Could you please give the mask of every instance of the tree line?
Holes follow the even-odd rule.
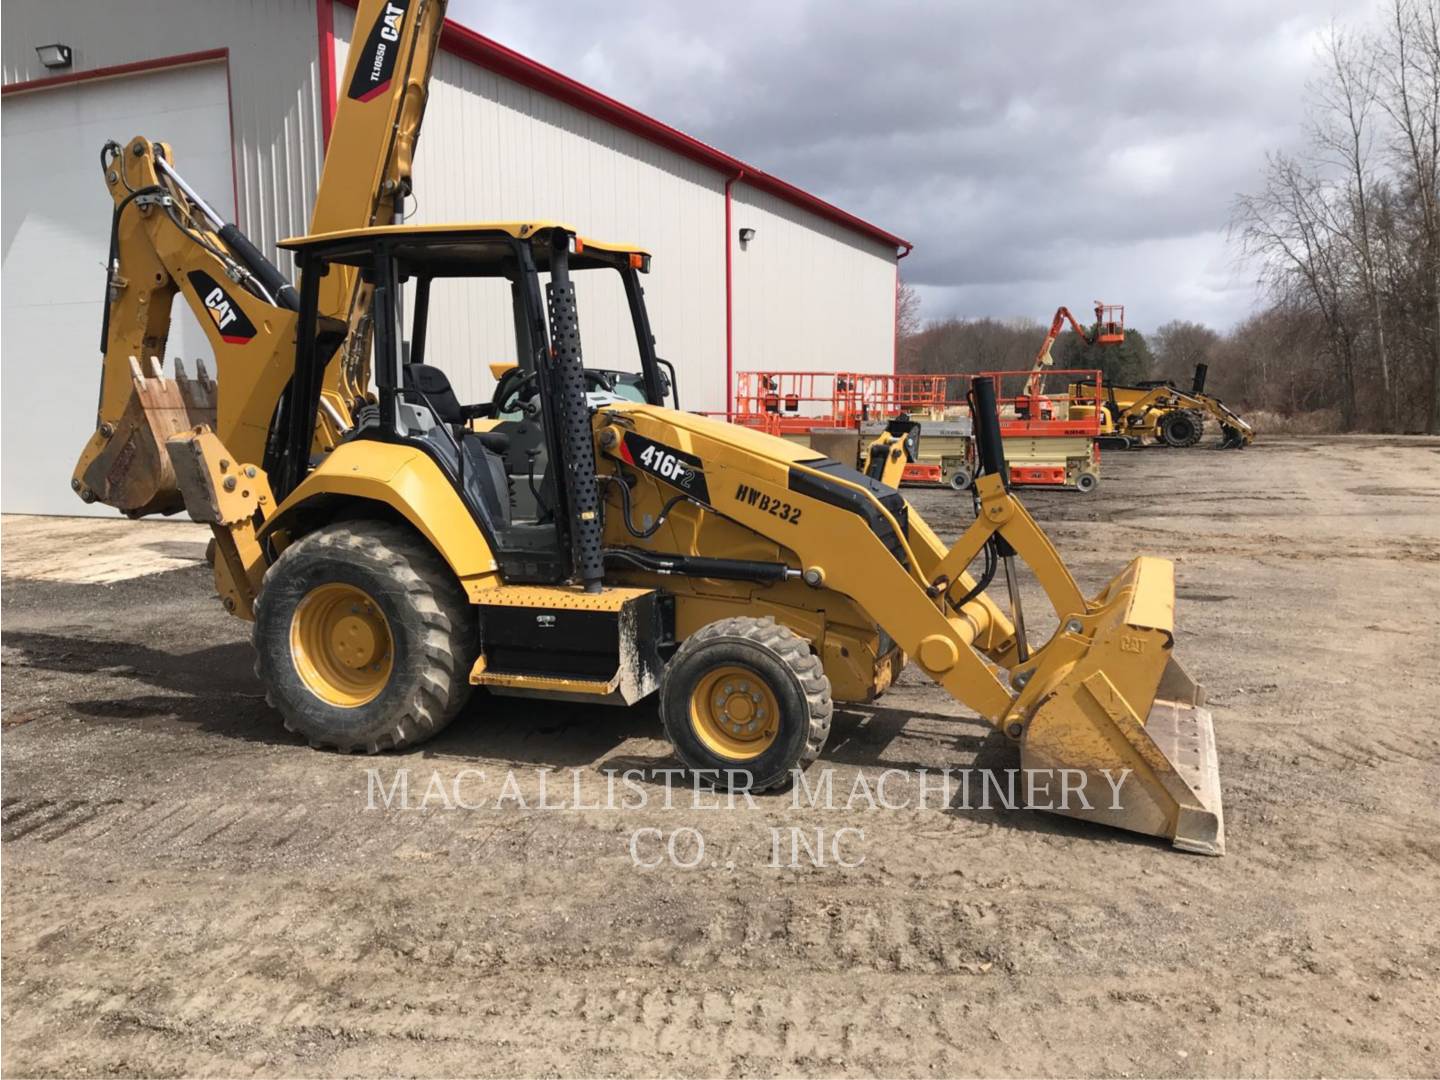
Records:
[[[1271,152],[1256,190],[1236,198],[1230,230],[1237,249],[1257,267],[1264,300],[1260,310],[1225,333],[1193,322],[1170,321],[1148,336],[1131,329],[1119,347],[1088,347],[1073,333],[1064,334],[1052,350],[1057,366],[1098,367],[1117,383],[1164,377],[1188,387],[1196,363],[1209,364],[1208,388],[1238,407],[1284,414],[1331,413],[1343,429],[1440,433],[1440,0],[1387,0],[1377,19],[1358,30],[1334,25],[1324,39],[1304,104],[1304,140],[1299,150]],[[901,371],[935,372],[1028,369],[1046,329],[1038,320],[920,320],[914,291],[902,285],[897,323],[897,354]]]
[[[1171,320],[1149,334],[1127,327],[1124,343],[1112,346],[1088,345],[1072,332],[1063,333],[1051,350],[1055,368],[1101,369],[1108,382],[1121,385],[1162,378],[1189,389],[1198,364],[1208,365],[1206,390],[1243,411],[1266,411],[1282,417],[1333,413],[1335,425],[1343,421],[1337,406],[1344,388],[1334,367],[1326,363],[1324,326],[1310,314],[1275,305],[1245,320],[1227,334],[1192,321]],[[903,309],[897,351],[899,371],[935,374],[1030,370],[1048,327],[1039,320],[978,318],[920,321],[913,316],[917,305],[908,286],[901,284],[902,309],[910,305],[909,321]],[[958,384],[950,396],[959,397]]]
[[[1022,372],[1031,370],[1049,325],[1037,319],[1018,318],[1003,320],[993,318],[920,320],[918,296],[912,287],[902,282],[899,296],[897,356],[899,371],[929,374],[972,374],[980,372]],[[1126,328],[1123,342],[1108,345],[1092,344],[1069,330],[1062,334],[1051,349],[1054,369],[1099,369],[1110,384],[1125,385],[1152,379],[1168,379],[1183,387],[1191,386],[1196,364],[1216,362],[1228,340],[1201,324],[1172,321],[1148,336],[1136,328]]]
[[[1029,371],[1046,334],[1047,326],[1038,320],[1020,318],[1003,320],[993,318],[932,320],[922,324],[917,320],[918,300],[909,284],[901,283],[897,351],[898,370],[924,374]],[[1092,346],[1070,331],[1060,337],[1051,350],[1055,368],[1099,368],[1111,382],[1123,384],[1154,377],[1160,366],[1145,334],[1128,328],[1123,342],[1113,346]]]

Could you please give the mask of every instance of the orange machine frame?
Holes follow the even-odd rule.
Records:
[[[1035,379],[1032,371],[995,371],[978,373],[994,379],[997,389],[997,406],[1002,409],[1000,423],[1002,436],[1082,436],[1097,437],[1101,434],[1103,400],[1103,372],[1093,369],[1047,369],[1040,380]],[[1078,419],[1058,418],[1054,417],[1054,404],[1058,397],[1070,404],[1094,404],[1095,410],[1092,416]],[[1052,376],[1068,376],[1074,388],[1061,395],[1045,395],[1039,392],[1043,379]],[[1003,393],[1004,379],[1026,379],[1022,393],[1009,395]],[[1003,410],[1010,405],[1015,415],[1007,416]]]

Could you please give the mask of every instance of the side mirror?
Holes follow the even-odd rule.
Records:
[[[678,410],[679,406],[677,375],[673,364],[668,360],[657,357],[656,362],[663,370],[658,371],[660,386],[660,394],[661,400],[659,404],[663,405],[667,397],[672,399],[674,408]]]

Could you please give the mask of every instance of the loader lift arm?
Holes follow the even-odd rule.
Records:
[[[1254,431],[1251,425],[1217,398],[1205,393],[1193,393],[1182,390],[1172,390],[1170,394],[1175,407],[1196,411],[1210,416],[1221,425],[1223,433],[1223,444],[1228,448],[1239,448],[1250,445],[1254,439]]]
[[[623,474],[622,449],[632,434],[654,444],[677,446],[703,464],[707,493],[704,508],[782,546],[788,567],[810,586],[844,596],[875,621],[926,674],[1020,748],[1023,768],[1083,777],[1083,790],[1109,793],[1108,780],[1132,785],[1118,805],[1069,805],[1058,812],[1171,839],[1179,848],[1213,855],[1223,852],[1223,823],[1213,731],[1201,691],[1173,658],[1173,569],[1168,560],[1140,557],[1097,595],[1087,600],[1044,532],[1009,490],[991,380],[978,378],[973,401],[982,472],[975,482],[978,517],[949,548],[891,489],[825,458],[785,461],[746,452],[706,424],[643,407],[604,409],[596,419],[605,465]],[[1036,647],[1027,639],[1018,583],[1019,563],[1029,568],[1047,598],[1059,624],[1048,641]],[[984,592],[1003,566],[1011,599],[1009,615]],[[969,568],[984,553],[985,567],[977,581]]]

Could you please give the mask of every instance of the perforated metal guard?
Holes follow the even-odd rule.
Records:
[[[554,358],[554,384],[559,394],[566,467],[569,479],[568,493],[571,521],[572,549],[577,575],[589,591],[598,588],[603,578],[602,531],[589,407],[586,396],[577,304],[573,284],[550,282],[547,286],[551,338]]]

